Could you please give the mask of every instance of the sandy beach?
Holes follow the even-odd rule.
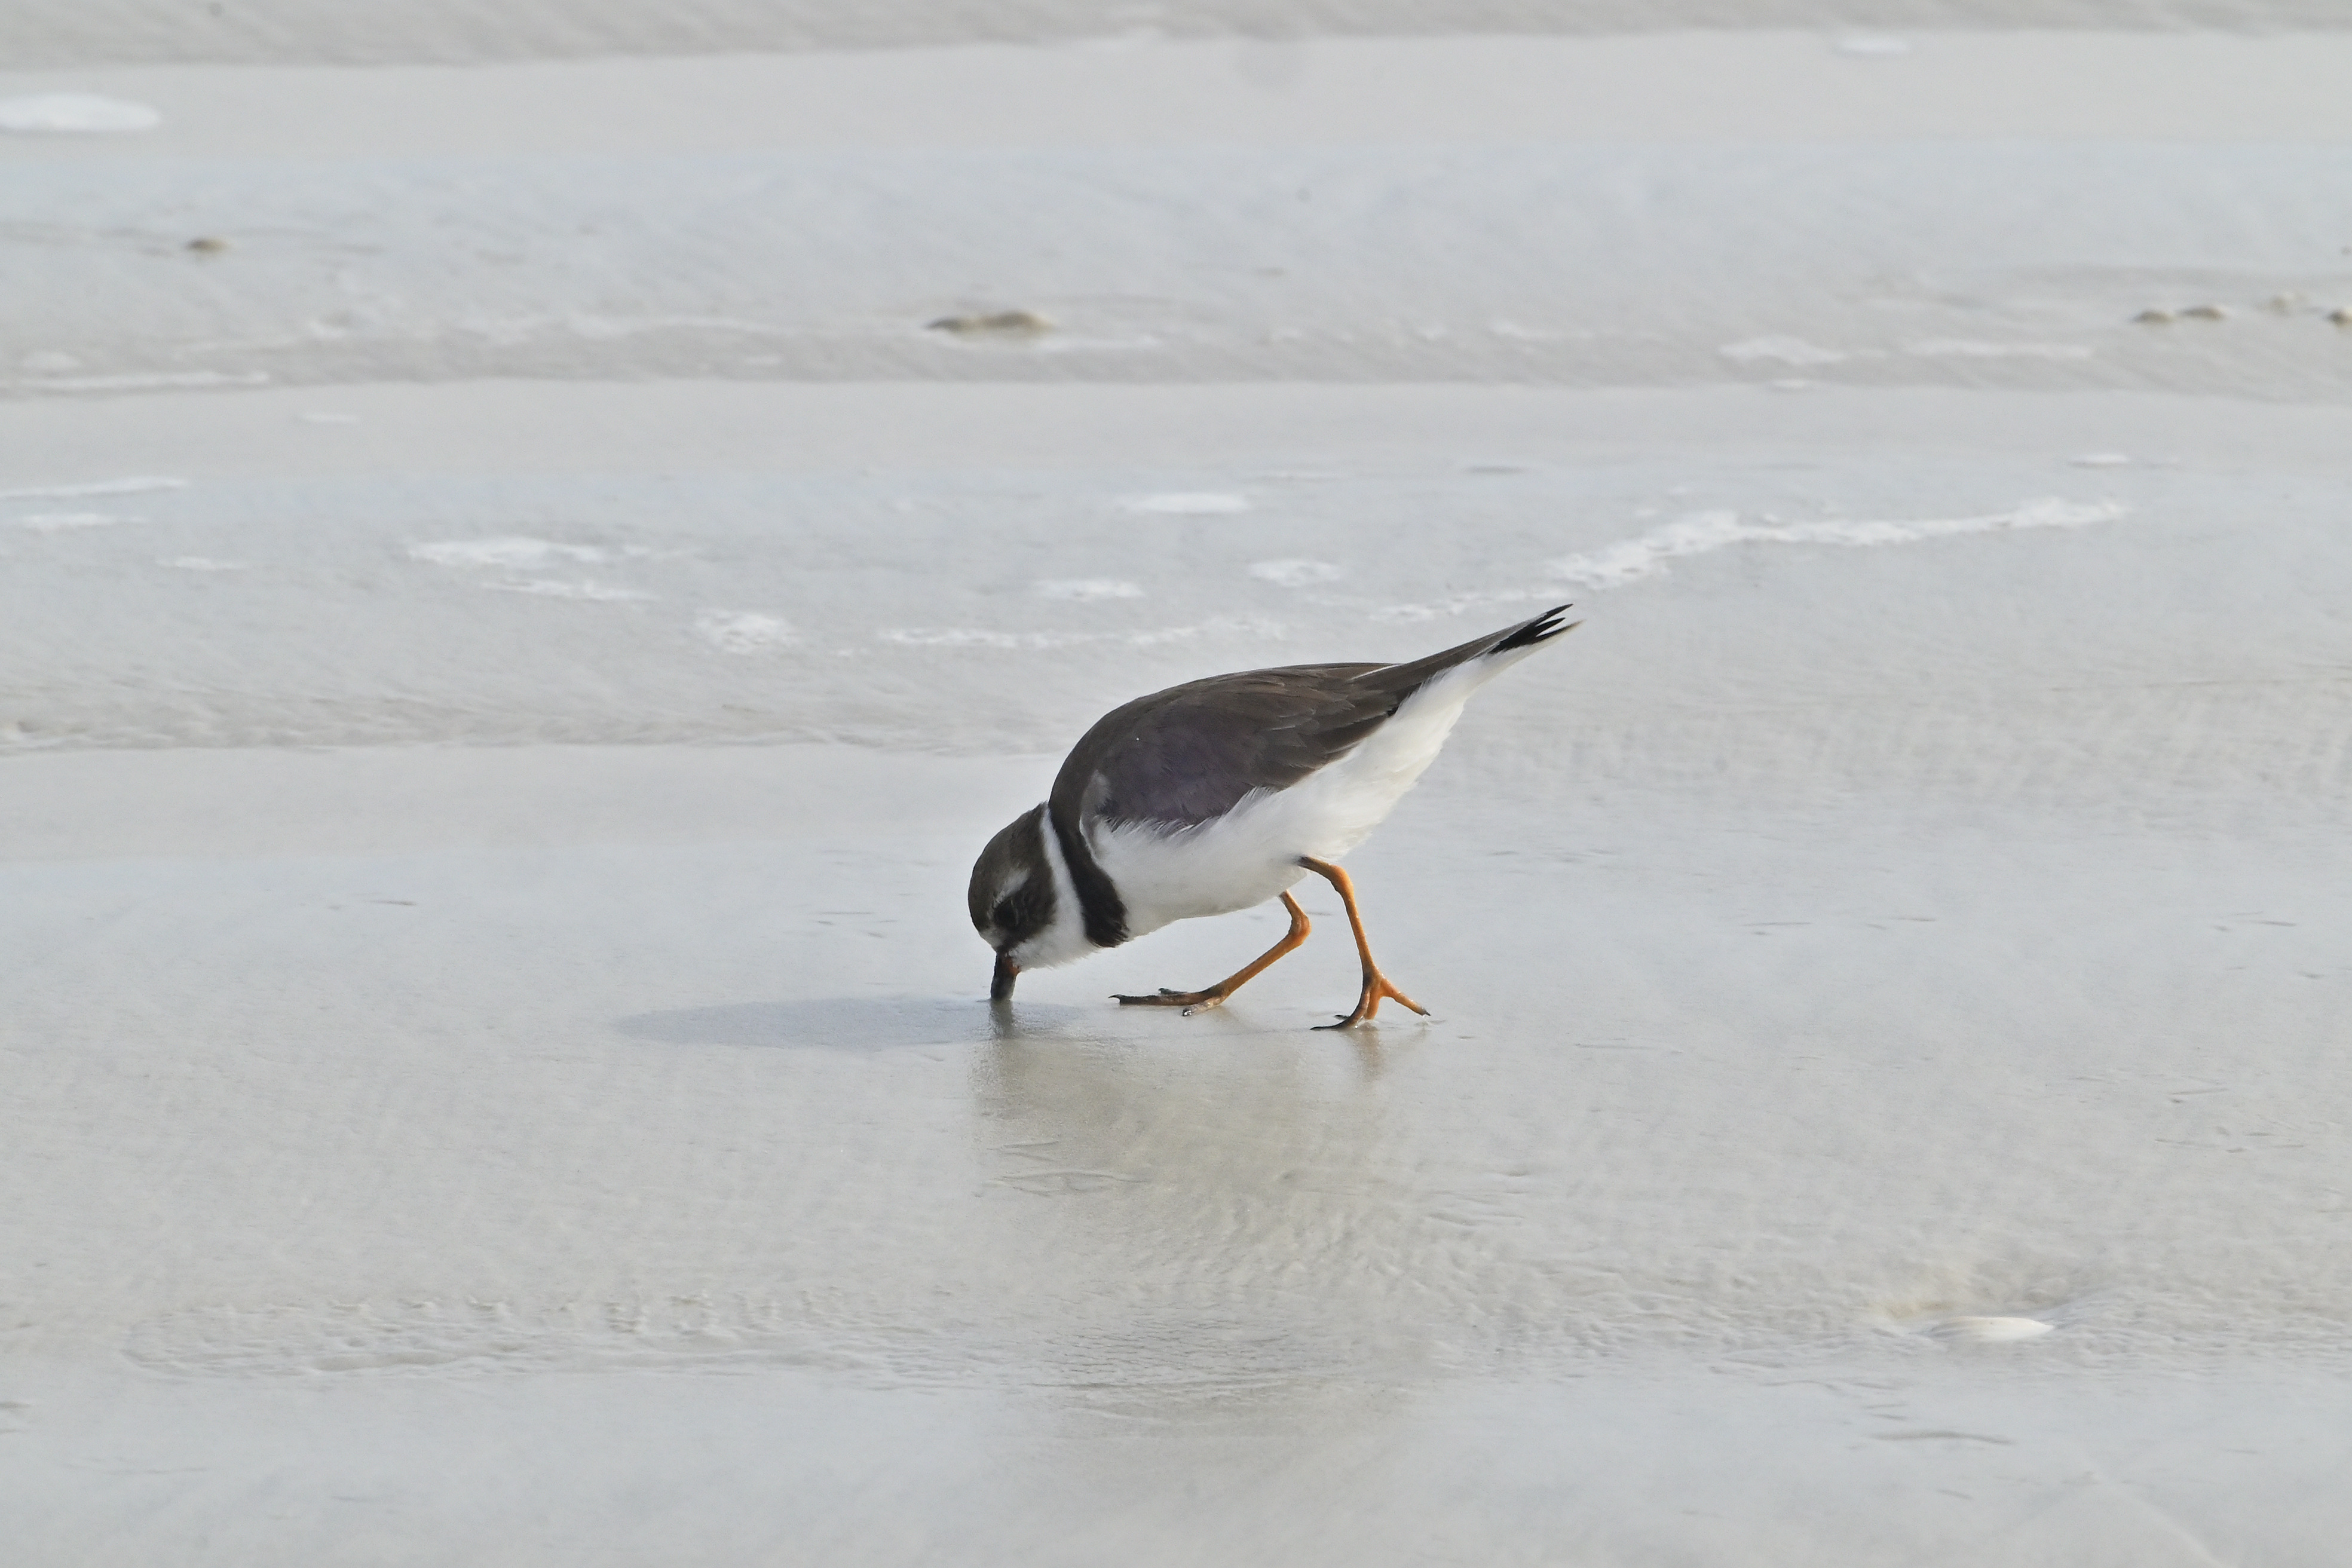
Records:
[[[0,1518],[23,1564],[1335,1563],[2331,1564],[2352,1525],[2352,1279],[2341,1047],[2352,971],[2352,426],[2351,37],[2283,7],[2080,14],[2038,32],[1996,6],[1675,12],[1676,29],[1336,5],[1281,37],[1246,6],[986,11],[680,8],[663,24],[543,0],[490,33],[455,5],[372,23],[281,0],[213,35],[151,8],[31,6],[0,100]],[[1160,685],[1269,663],[1411,658],[1570,600],[1585,624],[1479,695],[1433,773],[1351,862],[1383,962],[1433,1015],[1317,1034],[1355,986],[1337,900],[1307,896],[1315,939],[1216,1013],[1122,1013],[1109,994],[1206,983],[1279,932],[1278,909],[1187,923],[1024,984],[998,1014],[962,901],[971,858],[1099,712]]]

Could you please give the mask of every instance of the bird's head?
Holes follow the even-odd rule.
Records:
[[[1024,813],[991,839],[975,864],[968,893],[969,911],[977,932],[998,953],[990,993],[992,1002],[1010,999],[1024,952],[1055,927],[1058,901],[1055,879],[1045,840],[1045,805]]]

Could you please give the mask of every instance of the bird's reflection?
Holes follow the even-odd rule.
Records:
[[[663,1045],[713,1046],[872,1053],[1033,1035],[1064,1026],[1083,1016],[1078,1008],[1055,1004],[976,1004],[960,997],[884,994],[717,1005],[637,1014],[615,1019],[614,1027],[628,1037]]]
[[[1192,1019],[1180,1036],[1160,1018],[1141,1032],[1026,1027],[1015,1006],[998,1012],[998,1038],[974,1060],[975,1132],[992,1191],[993,1242],[1045,1298],[1028,1317],[1038,1342],[1023,1348],[1035,1378],[1055,1388],[1066,1409],[1118,1417],[1251,1419],[1335,1400],[1355,1407],[1427,1355],[1419,1278],[1429,1258],[1423,1228],[1387,1173],[1397,1157],[1378,1078],[1377,1043],[1253,1026],[1234,1014]]]
[[[1045,1001],[877,995],[702,1006],[616,1019],[623,1035],[649,1043],[875,1057],[961,1051],[978,1201],[930,1256],[918,1296],[891,1269],[914,1256],[879,1243],[844,1275],[861,1287],[830,1302],[831,1333],[898,1377],[981,1377],[1045,1394],[1067,1436],[1181,1420],[1214,1436],[1373,1419],[1392,1387],[1418,1381],[1459,1303],[1463,1238],[1432,1215],[1404,1104],[1392,1103],[1379,1030],[1314,1034],[1291,1015],[1274,1024],[1237,1010],[1182,1018]]]

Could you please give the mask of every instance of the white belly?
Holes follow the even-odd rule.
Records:
[[[1418,692],[1354,751],[1286,790],[1255,792],[1222,818],[1173,833],[1133,824],[1090,834],[1095,854],[1121,893],[1130,934],[1139,936],[1177,920],[1220,914],[1255,906],[1279,895],[1305,875],[1299,857],[1333,860],[1349,852],[1384,819],[1435,758],[1472,691],[1495,671],[1476,664],[1458,668]]]

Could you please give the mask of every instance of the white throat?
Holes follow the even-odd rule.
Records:
[[[1055,896],[1052,921],[1043,930],[1012,951],[1012,958],[1023,969],[1054,967],[1098,951],[1086,935],[1084,910],[1050,816],[1050,805],[1041,805],[1037,809],[1041,836]]]

